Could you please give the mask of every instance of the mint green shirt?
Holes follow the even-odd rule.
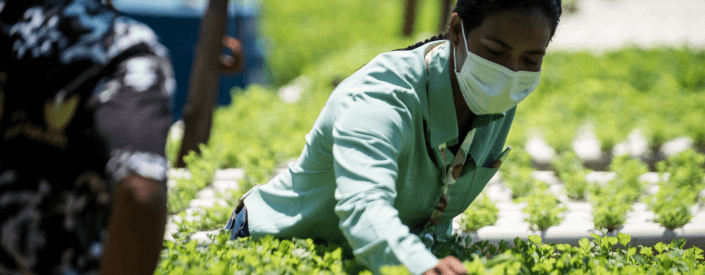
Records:
[[[334,90],[306,139],[306,144],[298,160],[288,167],[288,171],[279,175],[250,194],[244,201],[248,212],[250,234],[255,238],[270,234],[281,237],[320,238],[335,242],[349,242],[358,260],[378,274],[380,266],[404,264],[413,274],[420,274],[436,266],[438,261],[415,234],[422,230],[439,201],[443,184],[443,172],[438,145],[444,143],[451,145],[460,142],[452,92],[449,65],[450,45],[446,42],[432,54],[429,66],[424,63],[424,57],[429,47],[445,41],[435,41],[410,51],[387,52],[379,55],[343,82]],[[475,133],[466,164],[457,181],[448,192],[451,198],[437,228],[436,236],[448,238],[451,233],[453,218],[464,211],[482,190],[498,169],[488,167],[500,156],[515,112],[513,108],[501,114],[477,116],[473,123]]]

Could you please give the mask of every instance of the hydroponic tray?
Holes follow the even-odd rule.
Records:
[[[491,199],[499,210],[499,218],[493,226],[486,226],[474,232],[465,232],[460,229],[459,217],[455,218],[454,229],[455,233],[465,236],[471,237],[473,242],[486,240],[495,245],[504,240],[511,242],[517,237],[527,240],[530,235],[538,235],[542,237],[544,243],[562,243],[576,245],[581,238],[589,238],[591,234],[604,235],[594,227],[592,213],[592,205],[588,202],[571,201],[565,194],[562,186],[552,171],[535,171],[534,177],[551,185],[550,189],[568,208],[560,225],[541,231],[531,230],[529,224],[523,220],[529,215],[521,212],[526,203],[513,203],[511,197],[511,191],[502,185],[500,172],[489,182],[483,193]],[[659,242],[669,243],[676,238],[683,238],[687,240],[686,247],[695,246],[705,248],[705,207],[702,203],[691,207],[690,211],[694,217],[684,227],[673,230],[666,229],[654,221],[655,216],[653,212],[649,211],[646,203],[638,202],[632,205],[632,209],[627,215],[627,219],[623,227],[607,234],[616,236],[617,232],[631,235],[633,245],[640,245],[651,246]],[[595,183],[604,182],[614,177],[614,173],[604,172],[593,172],[588,175],[588,180]],[[649,193],[653,195],[658,189],[657,182],[659,178],[658,173],[650,172],[641,177],[652,184]],[[699,196],[705,199],[705,190]]]

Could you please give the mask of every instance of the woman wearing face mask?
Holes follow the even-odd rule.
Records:
[[[225,229],[230,230],[233,238],[271,234],[280,237],[319,238],[334,242],[349,242],[358,260],[377,273],[382,265],[404,264],[413,274],[464,274],[465,270],[458,259],[449,257],[439,260],[425,247],[435,239],[442,241],[451,235],[452,219],[466,209],[496,172],[507,152],[504,145],[518,103],[538,86],[542,60],[550,40],[556,29],[561,12],[561,0],[458,0],[451,17],[448,33],[405,49],[379,55],[343,82],[334,90],[306,139],[304,150],[296,162],[284,173],[247,193],[235,209]]]

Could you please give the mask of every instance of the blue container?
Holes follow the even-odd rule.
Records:
[[[154,30],[160,38],[162,42],[170,51],[177,84],[172,115],[173,122],[182,118],[182,109],[186,102],[189,83],[189,77],[195,54],[194,50],[196,46],[199,34],[200,21],[205,11],[207,3],[202,0],[114,0],[113,4],[122,13],[146,24]],[[231,101],[230,90],[234,87],[245,88],[248,84],[265,82],[262,67],[263,57],[262,52],[258,46],[257,24],[259,12],[258,2],[250,0],[231,2],[228,13],[227,34],[239,40],[242,44],[246,60],[246,66],[244,70],[233,75],[221,75],[220,90],[217,99],[218,105],[229,105]]]

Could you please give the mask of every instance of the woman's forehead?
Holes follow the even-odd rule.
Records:
[[[549,42],[552,31],[549,19],[538,9],[534,9],[530,11],[504,11],[485,17],[481,25],[473,31],[478,37],[487,38],[491,38],[495,40],[500,40],[512,48],[545,48]]]

